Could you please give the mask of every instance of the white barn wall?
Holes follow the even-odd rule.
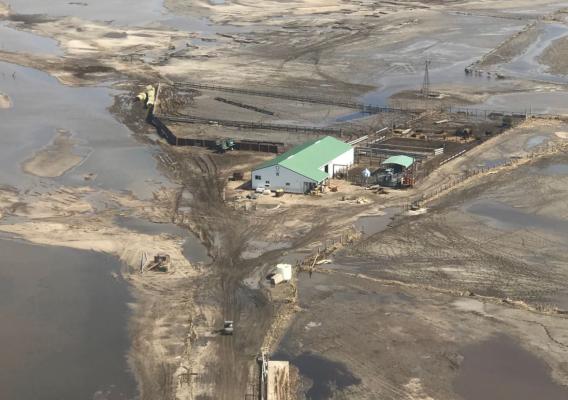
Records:
[[[334,172],[338,172],[342,170],[346,166],[352,166],[354,163],[354,149],[350,149],[344,153],[334,159],[327,164],[325,164],[329,166],[328,170],[328,174],[329,178],[333,177]],[[324,171],[325,165],[319,168],[322,171]]]
[[[252,183],[252,188],[255,189],[259,187],[265,187],[271,190],[274,190],[282,188],[285,192],[300,193],[304,194],[304,182],[318,183],[306,177],[281,166],[270,166],[265,168],[257,170],[253,170],[251,179]],[[262,179],[258,180],[254,179],[256,175],[260,175]],[[279,167],[279,176],[276,175],[277,171],[277,167]],[[286,187],[286,183],[290,183],[290,185]],[[266,180],[271,183],[266,184]]]

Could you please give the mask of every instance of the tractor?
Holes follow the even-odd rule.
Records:
[[[226,139],[218,140],[216,143],[216,149],[218,153],[225,153],[225,152],[234,150],[235,146],[235,144],[234,139],[228,138],[230,139]]]

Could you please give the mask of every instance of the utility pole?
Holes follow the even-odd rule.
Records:
[[[422,96],[426,99],[428,99],[430,95],[430,85],[429,70],[429,66],[431,62],[428,58],[425,62],[425,71],[422,89]]]

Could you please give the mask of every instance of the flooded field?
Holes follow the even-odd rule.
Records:
[[[536,169],[536,174],[540,174],[548,176],[564,176],[568,175],[568,164],[556,163],[547,166],[543,168],[540,168]]]
[[[550,376],[565,380],[565,320],[554,314],[566,304],[564,239],[568,236],[568,224],[558,217],[564,196],[556,184],[568,173],[564,160],[526,166],[531,179],[513,174],[516,165],[476,176],[475,185],[466,179],[448,194],[441,188],[479,166],[497,166],[554,147],[568,130],[556,119],[522,121],[517,136],[486,131],[483,143],[432,173],[431,182],[405,191],[389,190],[377,195],[354,184],[337,188],[365,201],[338,201],[344,193],[326,193],[320,198],[283,196],[276,208],[271,201],[246,199],[244,184],[236,190],[225,178],[270,155],[235,151],[224,155],[196,148],[173,148],[146,140],[145,133],[156,132],[143,121],[143,107],[132,97],[143,86],[169,80],[194,82],[308,96],[418,108],[428,100],[441,110],[450,106],[455,113],[438,118],[438,108],[424,118],[399,112],[368,116],[356,109],[334,109],[329,102],[288,104],[278,96],[263,98],[231,91],[188,91],[171,104],[171,112],[212,113],[219,118],[270,122],[269,115],[218,100],[218,95],[269,110],[277,123],[325,126],[337,121],[349,126],[349,136],[408,125],[421,132],[453,136],[474,117],[456,113],[457,107],[560,113],[567,111],[568,96],[562,71],[551,74],[540,61],[544,51],[568,38],[563,13],[545,15],[563,6],[558,2],[514,3],[482,2],[361,2],[296,0],[287,2],[144,0],[67,1],[5,0],[12,10],[0,9],[0,119],[0,210],[2,229],[48,247],[0,239],[0,315],[8,328],[1,331],[0,398],[124,400],[136,399],[242,399],[249,392],[255,358],[263,348],[289,361],[299,369],[305,399],[342,398],[485,399],[522,400],[522,395],[567,398]],[[296,281],[271,288],[262,284],[265,270],[278,260],[295,263],[354,226],[362,233]],[[212,123],[190,125],[186,134],[207,138],[230,137],[298,144],[307,140],[302,132],[232,130]],[[480,73],[473,74],[469,67],[535,21],[541,29]],[[433,203],[406,218],[393,219],[402,206],[422,197]],[[172,258],[166,267],[139,274],[142,262],[164,252]],[[235,321],[235,337],[215,335],[228,317]],[[427,60],[432,96],[419,96]],[[515,380],[537,389],[516,393]],[[134,294],[131,298],[119,272],[120,267]],[[472,347],[490,334],[503,334]],[[101,253],[118,255],[125,265]],[[541,202],[542,192],[556,197]],[[70,250],[62,245],[102,252]],[[528,193],[540,198],[529,204]]]
[[[290,358],[283,354],[274,356],[279,359],[288,360],[299,369],[300,373],[311,381],[311,386],[306,393],[306,398],[310,400],[326,400],[331,398],[335,390],[342,390],[352,385],[359,384],[361,381],[348,370],[344,364],[329,360],[319,355],[310,353],[303,353],[296,357]]]
[[[553,381],[550,375],[550,368],[541,360],[521,347],[510,337],[501,335],[484,342],[467,347],[461,352],[465,359],[460,366],[459,375],[454,382],[455,391],[466,400],[532,400],[536,399],[561,400],[568,398],[568,388],[559,385]]]
[[[432,61],[429,72],[430,80],[433,86],[442,86],[447,84],[478,87],[485,87],[494,86],[497,82],[465,74],[464,69],[509,35],[522,27],[522,22],[516,21],[505,21],[497,28],[492,22],[492,18],[480,16],[468,16],[456,15],[453,19],[444,23],[450,24],[447,29],[421,39],[417,38],[403,42],[399,42],[375,55],[389,66],[375,83],[379,89],[364,96],[363,100],[372,104],[387,105],[389,99],[392,95],[402,91],[415,91],[420,90],[424,77],[424,64],[427,59]],[[404,101],[399,101],[399,105],[403,105]],[[476,34],[472,35],[475,30]]]
[[[79,2],[72,2],[65,0],[50,0],[48,8],[44,2],[36,0],[4,0],[15,12],[21,14],[39,14],[48,15],[53,17],[68,16],[74,16],[86,19],[106,21],[112,21],[118,24],[141,24],[153,21],[161,17],[163,13],[163,0],[122,0],[118,2],[111,0],[103,0]]]
[[[40,36],[18,30],[6,22],[0,22],[0,50],[40,54],[55,55],[62,55],[63,51],[59,47],[57,41],[50,38]]]
[[[0,318],[2,325],[0,332],[0,367],[3,372],[0,377],[0,397],[4,399],[83,399],[126,400],[136,398],[136,385],[130,373],[126,358],[129,347],[127,320],[130,312],[127,304],[132,300],[124,282],[111,275],[119,271],[121,265],[115,259],[100,254],[53,247],[38,246],[6,239],[0,239],[0,288]]]
[[[482,217],[491,224],[499,228],[508,229],[537,229],[559,233],[564,236],[568,237],[568,221],[531,213],[521,209],[513,207],[507,204],[491,200],[481,200],[474,203],[467,207],[467,211],[471,213]]]
[[[519,56],[510,62],[499,67],[499,70],[508,75],[529,79],[533,79],[541,81],[560,83],[564,83],[568,82],[568,78],[564,76],[554,75],[546,72],[546,67],[540,63],[539,59],[544,51],[550,46],[552,42],[558,39],[568,36],[568,26],[559,24],[545,24],[540,27],[540,31],[537,40],[533,43]]]
[[[0,110],[4,134],[0,136],[0,181],[5,184],[13,185],[22,188],[29,188],[37,183],[37,178],[23,173],[19,164],[40,149],[50,143],[58,130],[69,131],[74,140],[78,141],[84,152],[89,152],[87,159],[74,169],[56,180],[61,184],[78,185],[87,185],[114,190],[129,190],[141,197],[149,197],[154,187],[150,183],[166,185],[167,181],[156,169],[156,162],[153,157],[153,149],[138,143],[134,139],[130,130],[115,120],[107,109],[112,105],[114,92],[109,89],[101,87],[90,88],[84,87],[77,88],[64,86],[47,74],[33,69],[6,63],[0,63],[0,81],[3,91],[12,99],[13,107],[5,110]],[[93,172],[97,178],[86,183],[84,176]],[[86,107],[90,110],[84,113]]]

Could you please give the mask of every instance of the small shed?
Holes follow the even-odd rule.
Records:
[[[381,167],[376,173],[376,180],[380,185],[390,187],[404,187],[413,186],[415,182],[414,173],[415,162],[414,158],[404,155],[396,155],[388,158],[382,162]]]
[[[352,146],[333,137],[327,136],[303,144],[258,166],[252,170],[252,187],[255,191],[259,187],[272,190],[281,189],[286,192],[293,193],[307,193],[328,180],[340,172],[346,171],[354,162],[354,150]]]
[[[411,167],[415,162],[414,158],[404,155],[395,155],[397,156],[392,156],[388,158],[382,162],[382,166],[386,168],[393,168],[395,173],[399,173]]]

